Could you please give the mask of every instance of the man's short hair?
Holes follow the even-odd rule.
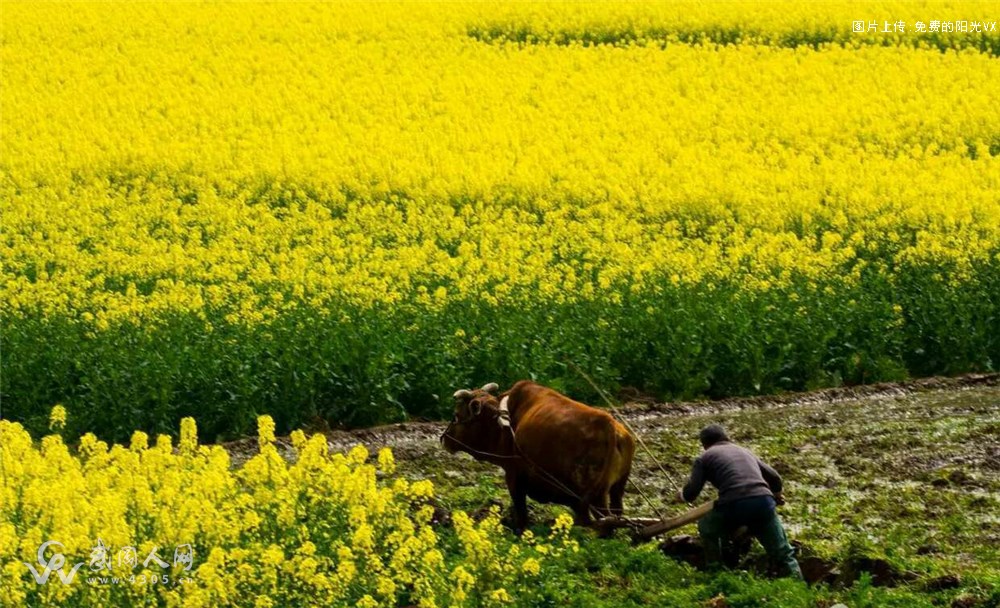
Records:
[[[706,449],[715,444],[722,441],[730,441],[723,427],[718,424],[712,424],[705,427],[700,431],[699,438],[704,448]]]

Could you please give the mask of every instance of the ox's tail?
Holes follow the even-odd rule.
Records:
[[[612,483],[621,482],[623,485],[627,480],[630,474],[636,447],[636,443],[634,438],[628,430],[622,425],[616,422],[615,426],[616,430],[615,436],[616,440],[615,449],[617,469],[611,472]]]

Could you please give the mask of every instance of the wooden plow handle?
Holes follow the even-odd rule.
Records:
[[[673,518],[664,520],[645,527],[639,530],[635,534],[635,539],[639,541],[644,541],[656,536],[694,522],[700,519],[709,513],[714,507],[715,501],[713,500],[705,503]]]

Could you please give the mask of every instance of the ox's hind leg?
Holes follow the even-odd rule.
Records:
[[[584,496],[574,508],[576,515],[575,524],[583,526],[591,526],[594,522],[594,517],[601,518],[607,517],[610,513],[609,503],[610,499],[608,492],[602,489],[594,493],[585,494]]]
[[[610,507],[610,512],[612,516],[619,517],[623,516],[623,498],[628,479],[627,474],[614,484],[611,487],[609,491]]]
[[[626,438],[630,441],[625,444],[625,452],[622,456],[625,464],[623,474],[609,487],[611,514],[616,517],[622,517],[623,513],[623,498],[631,472],[634,447],[631,443],[631,437]],[[620,447],[619,451],[623,450]]]
[[[611,504],[611,496],[610,491],[601,492],[599,500],[584,502],[580,508],[583,512],[582,516],[578,510],[577,524],[592,527],[597,533],[599,537],[607,537],[611,535],[618,526],[613,518],[614,510]],[[597,517],[596,521],[592,518]]]

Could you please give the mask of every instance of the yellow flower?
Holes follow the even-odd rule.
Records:
[[[347,456],[350,462],[356,465],[364,464],[370,455],[366,447],[360,444],[357,444],[351,448]]]
[[[503,588],[500,588],[493,591],[490,596],[493,601],[504,603],[508,603],[512,601],[512,599],[507,591]]]
[[[180,436],[178,448],[182,453],[189,454],[193,454],[197,447],[197,427],[194,418],[190,417],[186,417],[181,420],[180,431]]]
[[[565,513],[560,513],[556,518],[552,528],[553,534],[567,535],[573,526],[573,518]]]
[[[533,558],[527,558],[522,564],[522,570],[527,574],[534,576],[538,575],[540,571],[540,564],[537,559]]]
[[[275,424],[272,418],[267,415],[258,416],[258,437],[259,445],[262,449],[267,445],[271,445],[275,440]]]
[[[386,474],[391,474],[395,472],[395,461],[391,449],[387,448],[382,448],[378,454],[378,466],[381,471]]]
[[[434,493],[433,483],[428,480],[420,480],[410,484],[408,493],[411,498],[416,499],[431,498]]]
[[[355,606],[358,608],[377,608],[380,604],[371,596],[366,594],[360,599],[356,602]]]
[[[397,586],[391,578],[383,576],[378,578],[377,583],[377,587],[376,589],[379,596],[388,600],[395,597]]]
[[[64,406],[60,405],[55,405],[50,412],[49,423],[49,428],[55,431],[60,431],[65,427],[67,419],[67,412]]]
[[[308,441],[304,432],[300,430],[296,429],[290,435],[291,442],[296,451],[301,454],[305,449]]]

